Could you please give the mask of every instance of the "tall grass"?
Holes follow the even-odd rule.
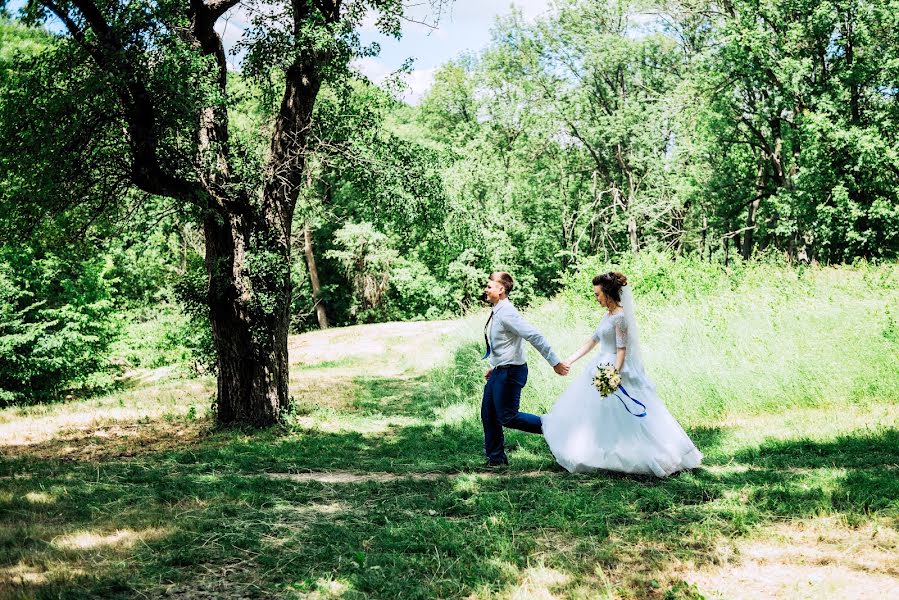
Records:
[[[591,276],[611,269],[625,271],[633,288],[647,369],[668,407],[686,424],[764,414],[780,414],[801,409],[876,404],[891,405],[899,401],[899,265],[859,263],[853,266],[793,268],[770,259],[738,265],[729,269],[690,259],[675,260],[663,254],[647,252],[619,266],[591,261],[566,278],[563,294],[525,313],[544,334],[563,358],[590,338],[605,310],[593,300]],[[482,319],[473,316],[459,336],[472,345],[459,351],[449,385],[457,399],[480,400],[476,374],[486,365],[476,360]],[[571,380],[555,375],[538,353],[529,348],[530,381],[524,392],[524,408],[536,412],[547,410]],[[585,367],[585,359],[575,365],[572,374]],[[459,369],[468,369],[468,374],[460,378]]]

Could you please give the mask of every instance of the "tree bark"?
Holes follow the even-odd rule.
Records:
[[[708,220],[707,215],[703,211],[702,219],[703,223],[701,231],[701,235],[699,251],[700,258],[704,259],[707,238],[708,228]],[[709,253],[709,260],[711,260],[711,250]]]
[[[758,192],[748,207],[746,226],[742,247],[742,255],[743,259],[747,260],[751,257],[754,241],[754,230],[756,222],[756,215],[761,202],[762,196],[761,192],[764,188],[764,173],[765,175],[764,165],[760,159],[756,179]]]
[[[181,245],[181,250],[179,274],[183,276],[187,273],[187,267],[189,247],[188,236],[188,224],[183,224],[180,231]]]
[[[629,214],[628,217],[628,233],[631,250],[634,255],[638,254],[639,245],[638,247],[637,225],[636,220],[633,215]]]
[[[207,219],[204,225],[206,241],[206,264],[209,275],[208,298],[210,317],[217,355],[218,376],[217,389],[217,419],[220,424],[242,423],[257,426],[266,426],[275,423],[288,402],[288,364],[287,339],[289,320],[289,269],[278,268],[278,264],[289,265],[289,251],[271,244],[260,251],[258,240],[271,239],[267,224],[235,215],[226,220],[217,215]],[[256,255],[263,253],[268,260],[258,265]]]
[[[313,251],[313,246],[311,228],[308,222],[306,222],[303,229],[304,241],[304,251],[312,289],[312,295],[315,308],[316,314],[320,329],[327,329],[329,326],[325,305],[321,297],[321,288],[315,259]]]

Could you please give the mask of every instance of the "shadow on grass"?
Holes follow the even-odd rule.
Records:
[[[671,574],[677,565],[716,563],[721,539],[739,537],[755,527],[789,519],[836,513],[850,521],[879,516],[899,516],[898,431],[861,432],[832,442],[780,441],[737,452],[730,464],[708,467],[662,480],[605,473],[574,475],[557,471],[541,437],[510,432],[513,468],[487,477],[471,467],[480,463],[481,431],[476,415],[455,424],[395,426],[385,433],[303,431],[215,432],[179,448],[169,448],[124,460],[101,462],[0,458],[0,597],[175,597],[299,597],[312,593],[350,598],[425,598],[509,595],[540,572],[546,594],[591,596],[603,589],[617,596],[687,598],[692,592]],[[397,381],[365,379],[357,410],[433,419],[438,408],[460,402],[478,390],[479,365],[471,360],[471,347],[455,358],[462,375],[441,370],[421,379]],[[438,478],[329,483],[267,478],[264,473],[325,470],[408,474],[439,472]],[[704,452],[719,447],[728,431],[704,426],[689,433]],[[435,398],[434,390],[453,375],[467,378],[452,395]]]
[[[383,465],[393,459],[418,467],[478,437],[473,430],[411,428],[382,443],[356,434],[316,433],[297,439],[237,440],[219,449],[183,451],[106,465],[52,463],[14,473],[2,462],[0,559],[9,596],[123,597],[165,591],[168,584],[175,593],[202,592],[230,597],[342,590],[343,597],[430,598],[508,592],[521,582],[539,557],[541,567],[557,574],[549,591],[562,596],[596,584],[596,564],[616,589],[640,597],[660,597],[670,590],[664,576],[675,563],[710,564],[718,560],[717,543],[770,522],[828,514],[844,515],[850,521],[877,515],[899,515],[899,482],[889,464],[837,467],[863,455],[895,456],[896,430],[844,437],[842,443],[778,442],[778,457],[799,456],[795,466],[784,458],[766,465],[767,450],[750,453],[731,466],[696,470],[664,480],[601,473],[584,476],[550,471],[536,476],[512,469],[493,477],[464,472],[426,481],[412,479],[344,484],[272,480],[258,474],[261,466],[310,470],[345,464],[355,454],[359,464]],[[45,572],[63,566],[67,570],[43,581],[12,580],[10,573]],[[120,546],[123,530],[142,540],[139,544]],[[141,538],[145,531],[164,531],[159,537]],[[802,458],[817,456],[814,467]]]
[[[357,377],[353,380],[356,390],[356,395],[351,406],[363,416],[394,416],[415,417],[425,419],[433,419],[436,408],[441,399],[442,391],[425,376],[407,379],[397,379],[377,377]]]
[[[807,439],[789,440],[770,440],[758,447],[738,452],[735,457],[737,461],[773,468],[853,468],[876,467],[887,465],[899,467],[899,431],[892,429],[863,431],[849,436],[841,436],[830,442],[823,443]]]
[[[308,471],[341,464],[354,455],[360,463],[382,466],[393,459],[419,468],[459,445],[480,440],[475,431],[409,427],[384,444],[357,434],[323,433],[242,441],[236,439],[217,449],[196,448],[103,467],[80,463],[54,463],[17,475],[4,464],[0,508],[0,568],[5,571],[9,596],[113,597],[164,591],[166,581],[175,593],[203,591],[224,597],[342,590],[343,597],[426,598],[501,593],[519,584],[539,556],[542,567],[558,574],[549,592],[564,595],[595,584],[597,564],[614,587],[640,597],[664,596],[663,574],[675,563],[710,564],[718,560],[717,543],[773,521],[829,514],[845,515],[850,521],[874,515],[899,515],[899,485],[891,462],[844,467],[863,455],[895,458],[896,430],[843,437],[839,443],[782,442],[738,455],[731,466],[696,470],[663,480],[601,473],[583,476],[551,472],[536,476],[512,469],[492,478],[466,472],[427,481],[405,480],[343,484],[270,480],[257,472],[266,465]],[[164,531],[163,535],[129,546],[117,547],[120,532]],[[63,565],[67,570],[43,581],[12,581],[11,573],[45,572]],[[777,462],[766,465],[765,458],[776,449]],[[702,434],[713,440],[720,432],[709,430]],[[88,540],[83,543],[59,543],[59,539]]]

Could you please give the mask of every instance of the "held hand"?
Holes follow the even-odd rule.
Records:
[[[568,364],[564,362],[561,362],[554,366],[554,371],[558,374],[562,376],[567,376],[569,372],[569,368],[570,368]]]
[[[484,376],[485,382],[487,379],[488,381],[493,369],[493,368],[490,368],[486,370]]]

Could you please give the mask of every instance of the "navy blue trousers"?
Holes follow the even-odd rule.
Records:
[[[485,441],[485,454],[490,462],[506,462],[503,427],[515,429],[531,433],[542,434],[541,418],[535,415],[519,412],[521,391],[527,382],[528,372],[527,364],[522,365],[504,366],[494,368],[485,386],[482,402],[481,415]]]

